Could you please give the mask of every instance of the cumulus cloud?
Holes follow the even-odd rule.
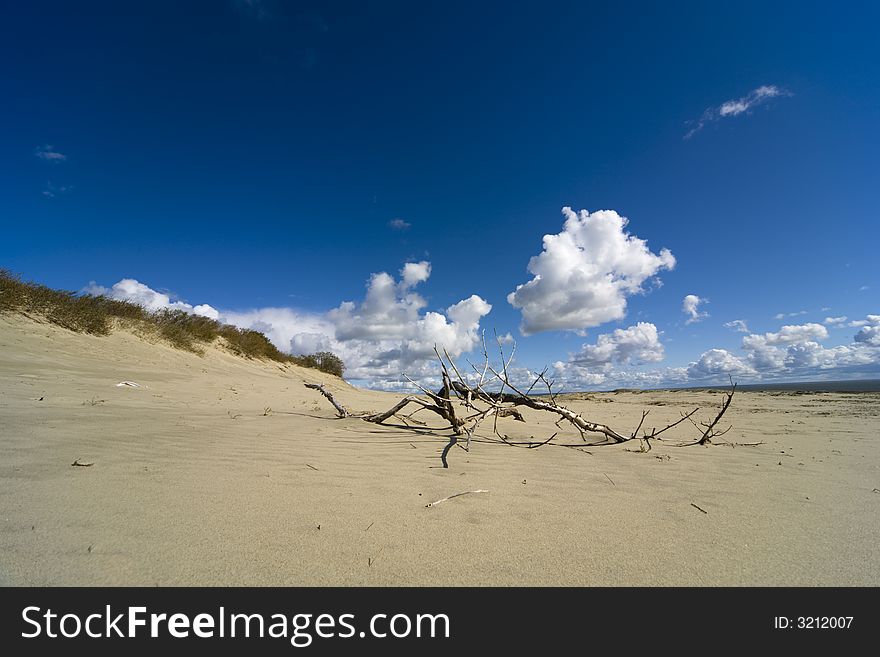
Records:
[[[687,367],[688,381],[695,383],[706,381],[722,381],[730,375],[748,380],[809,379],[843,376],[853,373],[868,374],[880,372],[880,315],[868,316],[865,324],[850,343],[833,347],[826,347],[820,343],[829,337],[825,326],[815,323],[783,326],[778,332],[744,335],[742,343],[743,355],[736,355],[724,349],[710,349]]]
[[[509,344],[515,342],[515,339],[511,333],[507,331],[507,333],[498,337],[498,341],[502,344]]]
[[[585,367],[569,362],[558,361],[552,365],[555,381],[554,390],[580,390],[592,388],[610,389],[615,388],[650,388],[675,386],[687,384],[690,380],[687,369],[682,367],[669,367],[660,369],[644,370],[622,369],[609,366],[599,369]]]
[[[584,367],[605,365],[609,363],[636,363],[657,362],[664,359],[664,349],[658,338],[658,332],[656,326],[651,323],[641,322],[625,329],[617,329],[611,333],[598,335],[596,344],[584,344],[579,352],[570,358],[571,363]]]
[[[744,360],[726,350],[714,348],[703,353],[697,361],[690,364],[687,369],[688,376],[692,379],[699,380],[720,375],[742,375],[754,373],[754,369]]]
[[[771,345],[781,345],[790,344],[812,340],[820,340],[828,337],[828,332],[824,325],[813,323],[801,325],[785,325],[777,332],[769,332],[761,335],[755,334],[750,335],[743,338],[743,342],[744,346],[754,343],[755,344],[759,343]]]
[[[880,322],[880,315],[867,315],[866,319],[860,320],[854,320],[848,323],[848,327],[861,327],[875,324]]]
[[[704,352],[686,367],[669,368],[635,371],[625,371],[612,367],[610,362],[603,364],[600,357],[554,363],[554,371],[569,388],[612,387],[662,387],[678,385],[706,385],[726,382],[729,376],[744,382],[783,380],[800,380],[846,378],[853,376],[877,376],[880,372],[880,315],[870,315],[854,323],[860,328],[850,343],[827,348],[821,343],[828,338],[827,328],[815,323],[783,326],[778,332],[744,335],[740,355],[723,348],[713,348]],[[588,355],[601,353],[595,348]]]
[[[875,323],[875,324],[863,327],[859,331],[854,337],[854,342],[875,347],[880,347],[880,323]]]
[[[68,157],[66,155],[55,150],[52,145],[47,144],[38,147],[35,150],[35,156],[42,160],[56,163],[65,161]]]
[[[507,296],[508,302],[522,312],[521,333],[527,335],[549,330],[581,330],[625,317],[627,297],[642,292],[642,284],[663,269],[673,269],[676,260],[668,249],[663,248],[658,256],[648,249],[646,241],[625,231],[629,220],[611,209],[590,213],[584,209],[577,213],[567,206],[561,211],[566,219],[561,233],[544,236],[542,253],[531,258],[527,269],[534,277]]]
[[[262,332],[283,352],[299,355],[313,353],[320,351],[333,351],[336,347],[334,339],[334,327],[322,314],[283,307],[265,307],[263,308],[236,311],[232,310],[224,310],[220,312],[219,320],[241,328],[251,329]]]
[[[388,226],[394,230],[400,231],[404,231],[410,229],[412,224],[408,222],[401,218],[394,218],[388,222]]]
[[[817,376],[834,370],[847,371],[860,368],[877,369],[880,365],[880,344],[875,343],[872,328],[880,326],[879,316],[868,316],[863,327],[854,337],[852,343],[829,348],[819,344],[829,336],[825,326],[814,323],[799,325],[784,326],[777,332],[747,335],[743,339],[742,349],[747,352],[748,361],[760,373],[766,376],[775,377],[792,375]]]
[[[412,289],[429,279],[431,271],[430,262],[405,263],[398,280],[384,272],[373,274],[368,281],[365,298],[359,302],[347,301],[325,314],[282,307],[271,307],[246,310],[219,310],[207,304],[194,306],[157,291],[134,279],[123,279],[108,289],[91,282],[84,292],[134,302],[151,311],[164,309],[179,310],[208,317],[236,326],[262,332],[282,351],[298,355],[320,351],[332,351],[346,363],[346,377],[350,380],[362,381],[374,387],[399,389],[404,386],[403,373],[428,384],[436,375],[433,362],[435,345],[455,359],[479,345],[480,320],[491,311],[491,305],[475,294],[450,306],[442,312],[425,310],[427,302]]]
[[[746,96],[726,101],[719,106],[707,108],[691,129],[685,134],[684,138],[689,139],[707,125],[725,118],[738,116],[774,98],[794,95],[786,90],[774,85],[763,85],[751,91]]]
[[[195,307],[187,303],[179,301],[172,301],[170,295],[157,291],[134,279],[122,279],[110,288],[103,287],[92,281],[82,291],[95,296],[103,296],[113,299],[130,302],[140,305],[150,312],[162,310],[178,310],[215,319],[219,318],[219,312],[208,304],[202,304]]]
[[[731,321],[724,324],[725,327],[734,330],[738,332],[749,333],[750,331],[745,320],[740,319],[736,319]]]
[[[401,271],[403,289],[407,289],[425,281],[430,277],[431,271],[431,264],[425,260],[417,263],[406,263]]]
[[[688,317],[685,323],[689,324],[701,321],[709,316],[708,312],[698,310],[701,304],[707,303],[707,300],[691,293],[684,297],[682,304],[682,310]]]
[[[834,327],[842,327],[847,320],[847,316],[841,316],[837,317],[827,317],[823,320],[823,324]]]
[[[369,353],[369,364],[371,368],[398,374],[419,363],[432,358],[435,344],[455,358],[477,346],[480,319],[491,311],[491,305],[477,295],[473,295],[447,308],[445,313],[433,311],[422,312],[428,303],[411,289],[429,278],[431,269],[428,262],[406,263],[400,273],[401,277],[399,282],[385,272],[373,274],[368,283],[365,299],[359,303],[348,301],[327,313],[326,318],[332,323],[336,340]]]

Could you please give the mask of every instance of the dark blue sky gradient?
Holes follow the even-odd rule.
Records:
[[[0,265],[56,288],[80,289],[92,279],[107,286],[126,276],[214,307],[290,306],[321,311],[361,297],[370,272],[396,272],[407,259],[429,259],[434,273],[422,290],[433,310],[477,293],[494,305],[483,326],[516,333],[519,316],[504,297],[528,278],[528,259],[540,252],[542,235],[562,229],[561,207],[616,210],[631,219],[630,230],[655,250],[671,248],[679,266],[661,275],[664,287],[631,299],[625,325],[643,318],[665,331],[669,364],[683,364],[711,346],[736,347],[740,337],[721,327],[722,322],[746,317],[754,330],[775,330],[774,313],[804,310],[819,316],[876,313],[880,128],[880,6],[876,3],[436,3],[216,2],[8,2],[0,11]],[[704,110],[770,83],[792,92],[744,115],[710,123],[689,140],[682,137]],[[570,333],[526,338],[534,365],[564,357],[584,340]],[[688,292],[709,298],[712,321],[685,327],[679,305]],[[41,144],[51,144],[68,159],[55,164],[33,157]],[[388,221],[399,216],[413,225],[405,233],[389,230]],[[49,199],[42,193],[49,184],[74,188]]]

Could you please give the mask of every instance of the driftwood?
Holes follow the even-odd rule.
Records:
[[[409,426],[409,422],[425,425],[411,416],[423,411],[433,412],[447,423],[451,433],[441,453],[443,467],[448,468],[448,454],[457,444],[468,451],[478,429],[485,420],[492,420],[492,435],[481,435],[479,441],[531,449],[548,445],[575,448],[616,445],[635,440],[640,440],[641,448],[630,452],[650,452],[652,440],[664,440],[661,435],[686,421],[690,422],[702,435],[695,441],[674,444],[679,447],[712,444],[712,439],[728,432],[731,426],[719,431],[719,423],[730,405],[736,390],[733,381],[721,407],[711,421],[698,423],[693,419],[700,407],[682,413],[679,419],[660,428],[642,429],[649,411],[643,411],[638,426],[630,433],[617,431],[605,424],[593,421],[559,403],[553,382],[546,377],[545,368],[524,391],[513,383],[509,372],[515,351],[515,344],[509,357],[505,358],[502,343],[497,341],[502,363],[497,370],[490,362],[484,339],[483,344],[484,361],[481,368],[467,361],[475,373],[469,383],[446,351],[434,350],[441,370],[442,388],[435,392],[406,377],[409,382],[420,390],[423,395],[408,395],[386,411],[378,413],[352,412],[340,403],[323,385],[310,383],[304,386],[318,391],[333,405],[339,418],[356,418],[381,425],[394,416]],[[557,432],[545,439],[514,440],[498,431],[497,419],[505,416],[524,423],[521,407],[558,415],[555,425],[565,422],[579,432],[582,442],[577,444],[554,442]],[[539,385],[547,391],[539,397],[532,392]],[[417,409],[408,415],[401,415],[402,410],[414,405]]]

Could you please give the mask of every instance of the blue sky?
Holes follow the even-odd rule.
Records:
[[[704,381],[865,377],[880,375],[880,288],[874,256],[880,243],[877,146],[880,142],[880,50],[874,33],[880,14],[877,3],[549,3],[302,3],[265,0],[177,3],[9,3],[0,10],[0,116],[6,129],[0,133],[0,265],[52,287],[101,292],[150,304],[204,304],[224,320],[263,329],[284,349],[330,348],[344,355],[355,380],[393,388],[402,369],[428,381],[425,346],[437,340],[464,358],[482,329],[516,338],[520,368],[552,366],[569,387],[700,383]],[[542,280],[524,308],[507,297],[536,276],[528,268],[546,236],[564,234],[587,254],[582,260],[547,255]],[[594,262],[597,253],[625,247],[628,234],[646,245]],[[576,218],[566,234],[562,207],[597,213]],[[591,227],[611,230],[617,215],[630,221],[598,242]],[[636,265],[646,274],[621,282],[621,271]],[[691,316],[682,310],[687,294],[701,298]],[[520,331],[525,311],[537,318],[533,330]],[[655,264],[665,248],[676,263]],[[743,319],[747,332],[724,324]]]

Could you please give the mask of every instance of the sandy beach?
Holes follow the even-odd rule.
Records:
[[[19,316],[0,315],[0,585],[708,585],[880,585],[880,451],[878,447],[879,393],[738,392],[725,418],[735,427],[723,438],[735,442],[763,442],[758,446],[677,447],[657,442],[649,453],[632,453],[637,444],[579,450],[557,447],[521,449],[476,442],[469,451],[453,449],[448,470],[440,467],[439,454],[448,433],[432,418],[419,430],[369,424],[355,418],[337,419],[330,405],[304,382],[324,383],[349,408],[380,411],[391,406],[401,395],[359,390],[332,376],[291,365],[246,360],[212,347],[201,357],[119,330],[104,338],[81,334]],[[566,402],[585,416],[631,432],[644,409],[652,411],[647,422],[661,425],[698,405],[710,416],[723,399],[721,391],[592,393]],[[552,420],[526,408],[527,425],[504,420],[511,435],[544,437],[553,432]],[[459,496],[429,509],[427,503],[472,489],[489,492]],[[694,430],[683,425],[675,437],[691,439]],[[141,387],[116,387],[122,381],[136,382]]]

